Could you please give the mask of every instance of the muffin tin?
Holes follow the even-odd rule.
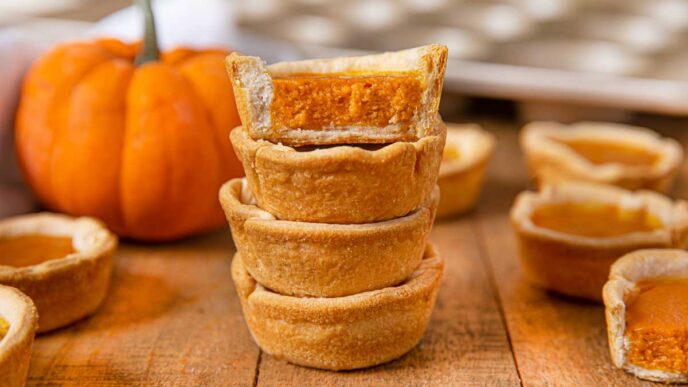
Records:
[[[563,113],[566,120],[580,118],[581,107],[602,107],[688,116],[688,56],[681,53],[688,44],[688,0],[397,0],[353,0],[342,2],[327,0],[270,0],[259,7],[257,2],[238,2],[238,23],[242,32],[276,39],[294,46],[305,58],[394,50],[430,43],[445,43],[450,49],[445,82],[445,89],[471,95],[513,99],[524,102],[525,112],[533,101],[547,101],[547,109],[537,109],[535,118],[555,118],[547,113],[561,113],[561,106],[573,108]]]

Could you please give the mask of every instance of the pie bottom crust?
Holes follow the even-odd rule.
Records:
[[[546,186],[539,192],[524,192],[519,194],[511,210],[511,220],[517,239],[521,268],[528,279],[541,287],[566,295],[601,302],[602,298],[602,289],[608,277],[610,266],[620,257],[632,251],[645,248],[685,248],[688,244],[688,208],[685,202],[679,201],[673,202],[668,198],[650,191],[640,191],[632,192],[617,187],[585,183],[568,182],[552,186]],[[530,218],[531,214],[540,206],[552,203],[576,201],[574,200],[589,200],[632,208],[643,206],[663,221],[664,228],[648,232],[643,232],[606,238],[593,238],[573,235],[554,231],[534,225]]]
[[[39,314],[39,332],[45,332],[65,326],[91,314],[98,308],[106,296],[112,271],[112,256],[117,244],[117,237],[107,230],[103,224],[94,219],[85,217],[77,218],[48,213],[40,213],[10,218],[0,221],[0,237],[6,237],[26,235],[38,235],[71,237],[75,252],[63,258],[46,261],[36,265],[21,267],[0,266],[0,284],[14,287],[19,289],[33,300]]]
[[[399,142],[367,148],[363,146],[336,146],[305,150],[271,143],[267,141],[250,139],[242,127],[235,128],[229,135],[238,157],[242,162],[250,188],[255,196],[258,206],[279,219],[306,222],[347,224],[370,223],[405,216],[427,200],[435,187],[446,135],[444,124],[438,116],[435,123],[436,127],[435,133],[413,142]]]
[[[633,252],[626,255],[615,262],[610,271],[609,281],[605,284],[603,292],[610,355],[615,366],[624,370],[642,379],[668,383],[688,383],[688,374],[648,369],[629,363],[626,358],[626,353],[628,345],[625,335],[626,321],[626,300],[635,290],[636,283],[640,281],[667,277],[688,278],[688,254],[685,250],[671,249],[647,249]]]
[[[254,200],[244,179],[233,179],[220,188],[220,200],[227,217],[237,249],[241,254],[244,267],[260,284],[281,294],[303,297],[340,297],[394,285],[402,281],[416,269],[422,260],[425,245],[432,226],[439,196],[439,189],[435,189],[430,199],[419,208],[405,217],[374,223],[348,225],[299,222],[278,220],[268,213],[251,204]]]
[[[236,254],[232,263],[232,274],[248,326],[254,339],[266,353],[298,365],[331,370],[345,370],[369,367],[396,359],[411,350],[421,339],[429,320],[443,273],[443,262],[432,245],[428,244],[423,261],[407,280],[400,285],[338,298],[299,298],[281,295],[264,288],[253,279],[244,267],[240,253]]]
[[[0,285],[0,315],[9,325],[9,329],[4,338],[0,339],[0,385],[11,387],[20,387],[25,385],[29,366],[34,338],[38,323],[38,317],[36,309],[31,300],[17,289]]]
[[[481,129],[479,125],[469,124],[447,124],[447,136],[445,148],[453,147],[458,150],[459,156],[458,160],[444,160],[440,167],[438,181],[441,195],[437,213],[438,219],[444,219],[464,213],[470,210],[475,206],[481,190],[488,162],[493,152],[495,140],[491,134]]]

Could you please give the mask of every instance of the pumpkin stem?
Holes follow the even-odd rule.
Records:
[[[137,65],[141,65],[148,62],[158,60],[160,57],[160,52],[157,40],[157,36],[153,12],[151,4],[151,0],[135,0],[136,5],[140,8],[144,16],[144,34],[142,50],[136,58],[134,63]]]

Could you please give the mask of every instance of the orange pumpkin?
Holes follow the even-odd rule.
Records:
[[[120,235],[141,240],[158,241],[175,239],[219,226],[225,222],[216,196],[220,186],[225,180],[243,175],[243,170],[232,149],[228,137],[229,130],[240,124],[231,86],[224,68],[225,51],[177,49],[139,65],[133,63],[142,44],[128,44],[107,38],[91,42],[67,44],[57,47],[34,64],[25,78],[16,123],[16,144],[18,157],[26,179],[40,200],[50,209],[76,215],[88,215],[100,218]]]

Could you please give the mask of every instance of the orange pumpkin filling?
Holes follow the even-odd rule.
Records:
[[[608,142],[579,139],[573,140],[561,140],[559,141],[571,148],[575,152],[586,159],[595,164],[618,163],[633,166],[650,166],[657,162],[659,156],[653,152],[641,147],[624,144],[624,145]]]
[[[408,125],[421,101],[422,87],[421,82],[416,74],[409,73],[363,74],[298,74],[285,77],[277,77],[273,79],[273,98],[270,108],[272,128],[283,128],[319,129],[331,127],[353,125],[383,127],[389,124],[400,124],[403,128]]]
[[[2,340],[9,330],[9,324],[4,318],[0,317],[0,340]]]
[[[460,153],[458,149],[456,147],[452,146],[445,146],[443,153],[442,161],[451,161],[458,160],[460,157]]]
[[[531,218],[533,223],[537,226],[564,233],[588,237],[611,237],[636,232],[650,231],[662,227],[660,220],[645,211],[623,209],[617,206],[601,203],[588,202],[584,203],[561,203],[546,205],[535,210]]]
[[[626,355],[629,363],[648,369],[683,373],[688,372],[688,279],[673,279],[665,278],[638,282],[639,293],[631,298],[627,303],[626,312],[626,329],[625,334],[629,344]]]
[[[26,235],[22,236],[0,238],[0,265],[19,267],[34,265],[50,260],[64,257],[74,252],[72,245],[72,239],[67,237],[57,237],[41,235]]]

